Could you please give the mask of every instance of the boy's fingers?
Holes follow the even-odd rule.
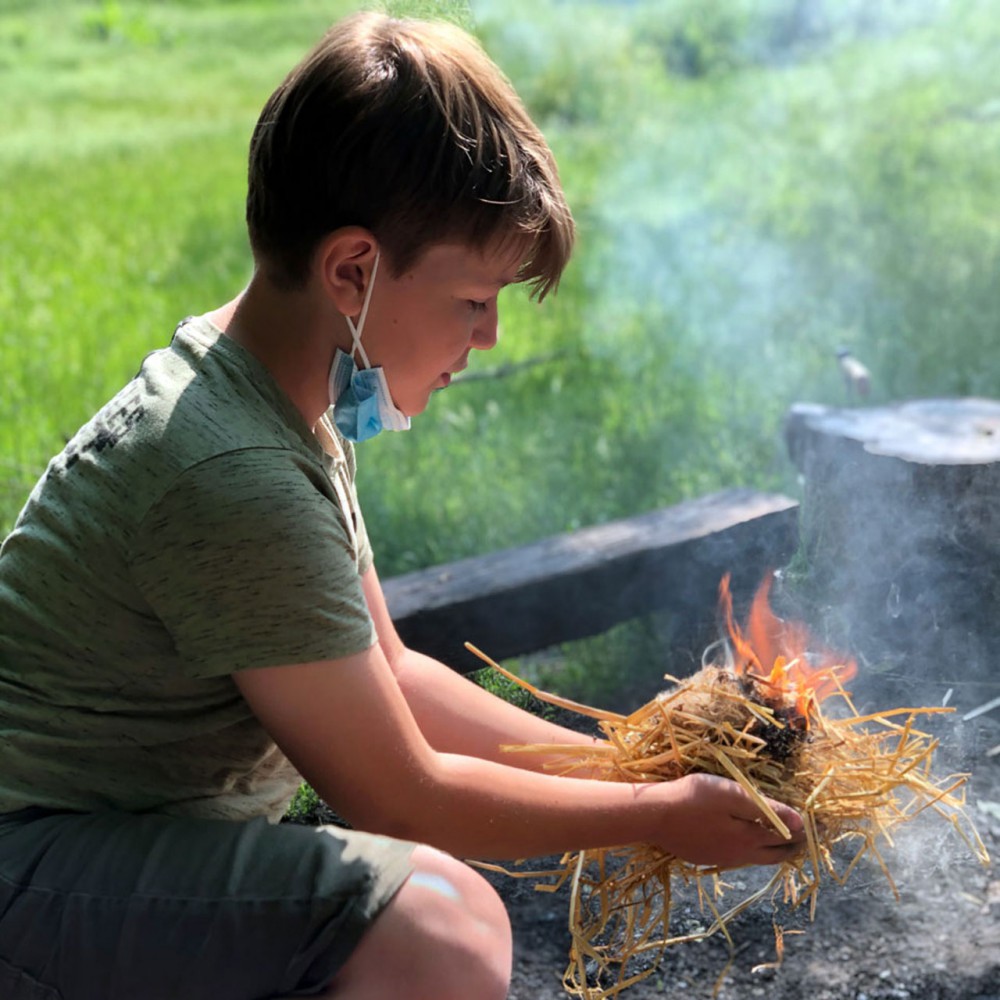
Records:
[[[797,849],[805,840],[805,833],[804,824],[801,817],[794,809],[769,800],[768,804],[780,820],[786,824],[790,837],[776,829],[772,821],[764,814],[758,810],[755,816],[748,821],[760,829],[761,839],[765,848],[775,848],[792,847]]]
[[[785,825],[791,834],[793,840],[801,839],[804,835],[804,823],[801,816],[794,808],[771,799],[765,800],[772,811]],[[743,809],[733,813],[734,817],[763,825],[769,829],[774,831],[774,825],[751,795],[734,782],[733,784],[740,790]],[[778,834],[783,842],[787,842],[786,838]]]

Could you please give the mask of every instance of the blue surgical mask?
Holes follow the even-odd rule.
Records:
[[[399,431],[410,429],[410,418],[397,408],[393,402],[383,368],[379,366],[372,367],[361,343],[361,339],[379,262],[377,254],[356,327],[350,317],[345,317],[352,336],[353,347],[350,355],[337,348],[329,376],[329,390],[334,422],[341,434],[349,441],[359,442],[369,439],[384,429]],[[357,354],[365,367],[359,370],[353,356]]]

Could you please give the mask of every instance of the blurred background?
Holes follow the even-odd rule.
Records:
[[[501,344],[430,405],[407,435],[383,435],[359,448],[359,488],[382,577],[619,518],[734,485],[798,493],[798,482],[781,440],[781,419],[793,401],[855,405],[836,353],[846,348],[872,372],[868,403],[937,396],[1000,396],[1000,5],[993,0],[529,0],[378,4],[392,13],[448,17],[474,32],[514,83],[551,143],[580,229],[578,249],[557,294],[539,306],[514,287],[501,296]],[[5,534],[52,453],[136,370],[146,352],[165,345],[180,318],[215,307],[243,287],[251,268],[243,221],[246,148],[259,109],[277,83],[334,18],[367,5],[339,0],[0,0],[0,528]],[[601,686],[662,655],[663,624],[637,621],[532,665],[535,676],[568,694],[599,700]]]

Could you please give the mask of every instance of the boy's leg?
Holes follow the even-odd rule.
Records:
[[[415,870],[362,939],[323,997],[345,1000],[383,1000],[387,997],[406,997],[411,1000],[502,1000],[507,994],[511,973],[512,949],[510,924],[504,905],[488,882],[466,865],[445,854],[425,846],[417,846],[411,858]]]
[[[0,972],[19,983],[17,994],[66,1000],[250,1000],[291,994],[318,995],[345,964],[361,939],[410,874],[413,845],[352,832],[287,825],[273,826],[261,820],[243,823],[110,813],[96,814],[50,814],[20,822],[0,821]]]

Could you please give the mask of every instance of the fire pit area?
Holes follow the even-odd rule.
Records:
[[[660,781],[681,761],[731,776],[778,798],[773,783],[804,786],[784,799],[808,816],[811,843],[800,867],[772,881],[772,869],[746,869],[705,876],[659,857],[534,859],[529,867],[556,874],[548,879],[488,874],[508,903],[515,931],[515,974],[509,1000],[556,1000],[570,993],[592,1000],[691,997],[850,1000],[1000,1000],[1000,506],[1000,403],[978,400],[921,400],[890,407],[841,410],[802,404],[788,412],[785,431],[789,454],[801,476],[803,501],[739,490],[387,582],[386,590],[400,631],[413,644],[455,662],[455,645],[469,640],[498,660],[597,633],[634,615],[664,612],[691,622],[688,639],[706,643],[702,670],[674,650],[650,667],[649,690],[623,693],[623,701],[570,724],[609,738],[608,778],[636,773]],[[856,831],[820,814],[822,802],[845,813],[852,802],[870,810]],[[863,760],[870,769],[869,787],[849,787]],[[717,613],[718,584],[732,573],[732,587]],[[725,643],[711,649],[706,630],[720,625]],[[829,755],[816,764],[811,754],[829,737]],[[882,736],[861,739],[872,721]],[[698,749],[715,763],[691,763]],[[470,653],[463,670],[482,666]]]
[[[628,988],[621,996],[634,1000],[718,997],[722,1000],[990,1000],[1000,997],[1000,914],[995,867],[989,872],[940,851],[933,842],[905,855],[901,846],[893,860],[900,891],[899,902],[886,892],[881,874],[867,869],[853,872],[850,886],[825,891],[812,922],[805,912],[773,914],[769,906],[759,905],[739,915],[729,927],[734,944],[732,960],[727,942],[719,936],[670,948],[653,976]],[[535,892],[525,881],[491,876],[510,909],[515,935],[515,972],[509,1000],[559,1000],[567,996],[560,982],[571,942],[565,897]],[[673,907],[678,928],[698,934],[711,923],[695,900],[674,892]],[[760,885],[756,871],[730,876],[735,890],[748,893]],[[776,918],[783,925],[784,961],[776,968]],[[982,824],[980,828],[995,858],[1000,837]]]
[[[941,707],[907,708],[860,717],[844,687],[855,667],[823,656],[815,666],[788,654],[810,640],[806,632],[772,617],[764,585],[754,602],[745,632],[733,623],[726,589],[722,590],[731,646],[723,665],[709,664],[627,717],[593,711],[608,742],[597,751],[568,750],[560,769],[604,767],[608,779],[663,780],[693,771],[729,775],[756,797],[759,791],[795,806],[805,818],[809,846],[801,857],[778,868],[710,873],[643,846],[580,853],[553,860],[553,870],[533,876],[537,889],[562,891],[568,902],[564,936],[571,959],[562,984],[570,995],[599,1000],[614,996],[816,997],[861,999],[918,997],[993,1000],[1000,977],[1000,884],[985,842],[1000,847],[1000,769],[982,770],[971,803],[965,796],[969,774],[949,774],[932,759],[947,731],[923,723],[947,717]],[[551,943],[524,943],[552,931],[553,906],[522,894],[510,896],[524,959],[518,965],[525,982],[510,997],[549,996],[539,990],[538,946],[553,961]],[[827,701],[847,703],[828,720],[820,706]],[[990,827],[982,838],[974,826]]]

